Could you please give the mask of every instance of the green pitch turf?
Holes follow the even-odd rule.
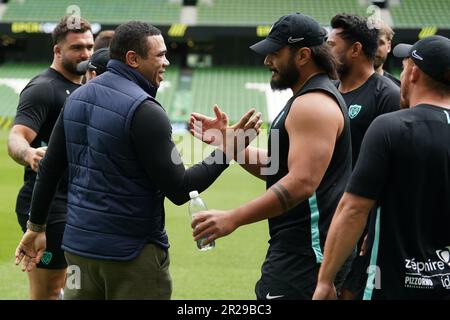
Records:
[[[173,299],[255,299],[254,286],[260,275],[260,268],[266,254],[268,235],[267,220],[248,226],[243,226],[227,237],[217,240],[215,249],[205,252],[198,251],[191,235],[190,220],[188,213],[188,205],[176,206],[166,199],[166,226],[171,246],[170,251],[171,263],[170,268],[173,280]],[[19,268],[14,266],[14,251],[19,241],[21,234],[14,211],[16,195],[20,187],[23,173],[23,168],[8,157],[6,146],[7,132],[0,129],[0,299],[28,299],[28,286],[26,274],[22,273]],[[264,189],[264,182],[250,175],[235,164],[229,167],[210,188],[201,195],[209,208],[222,209],[230,209],[246,202],[263,193]],[[184,160],[194,158],[186,146],[182,150]],[[266,138],[261,136],[263,142]]]

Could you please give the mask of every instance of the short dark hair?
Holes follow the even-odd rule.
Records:
[[[63,17],[53,30],[52,35],[53,45],[57,44],[64,40],[69,32],[80,33],[85,33],[87,30],[92,32],[90,23],[82,17],[79,17],[79,24],[73,22],[78,22],[77,18],[78,17],[70,16],[72,15],[68,15]]]
[[[342,28],[343,30],[339,35],[348,43],[353,44],[356,42],[360,42],[364,53],[370,60],[374,60],[378,46],[378,34],[379,32],[377,28],[369,28],[366,18],[361,17],[354,14],[341,13],[334,16],[331,21],[331,25],[333,29]]]
[[[110,44],[110,58],[125,62],[125,56],[128,51],[134,51],[142,57],[147,58],[148,47],[147,46],[147,37],[161,34],[161,31],[157,28],[147,23],[138,21],[131,21],[121,25],[116,28],[114,36]]]
[[[325,42],[319,45],[309,47],[311,51],[311,56],[315,64],[320,68],[332,79],[338,79],[337,70],[337,61],[333,54],[332,54],[330,46]],[[301,46],[290,45],[289,47],[293,55]]]
[[[103,30],[105,31],[101,31],[96,37],[94,43],[94,51],[96,51],[99,49],[104,48],[108,48],[113,37],[115,32],[113,31],[115,30]]]

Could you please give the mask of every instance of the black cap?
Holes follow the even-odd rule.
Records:
[[[249,48],[260,54],[265,55],[272,53],[287,45],[299,45],[304,47],[308,47],[322,44],[324,42],[327,32],[318,22],[311,17],[300,13],[293,13],[280,18],[272,27],[267,38],[251,46]]]
[[[110,55],[109,48],[101,48],[93,53],[90,59],[82,62],[77,65],[77,70],[84,73],[88,70],[92,71],[96,71],[96,74],[99,75],[105,72],[107,64],[110,59]]]
[[[418,41],[414,45],[404,44],[398,44],[393,51],[394,56],[401,58],[411,58],[418,67],[426,74],[432,78],[443,83],[450,84],[450,80],[448,75],[450,71],[450,39],[445,37],[436,35],[436,36],[427,37]]]

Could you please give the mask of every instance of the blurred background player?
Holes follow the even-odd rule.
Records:
[[[109,48],[110,43],[114,35],[114,30],[104,30],[99,33],[95,38],[94,45],[94,52],[104,48]],[[96,71],[91,68],[87,68],[87,62],[85,62],[85,61],[80,63],[78,67],[77,67],[81,73],[84,69],[86,73],[87,72],[90,71],[90,73],[85,75],[82,80],[83,84],[90,79],[92,79],[92,76],[99,75],[98,71]],[[101,73],[103,73],[106,69],[106,64],[104,68]],[[96,74],[92,73],[94,70]],[[89,79],[86,77],[91,76]]]
[[[44,157],[51,133],[65,101],[70,94],[81,85],[81,80],[84,73],[77,70],[77,64],[90,58],[94,43],[93,36],[90,25],[86,20],[81,19],[79,29],[69,29],[67,16],[61,20],[52,33],[54,58],[50,67],[42,73],[31,80],[21,93],[14,124],[10,132],[8,140],[8,153],[16,162],[25,166],[24,183],[17,197],[16,210],[18,220],[23,232],[26,231],[32,193],[40,161]],[[30,299],[57,299],[64,285],[67,265],[61,245],[62,237],[66,221],[67,201],[67,172],[65,172],[60,182],[50,209],[46,230],[47,248],[37,268],[28,274],[30,287]]]
[[[101,48],[93,53],[90,59],[82,62],[78,64],[77,69],[81,72],[85,72],[86,81],[89,81],[97,76],[102,74],[106,71],[107,65],[110,59],[110,52],[109,48]]]
[[[94,45],[94,52],[102,48],[108,48],[112,39],[114,35],[114,30],[103,30],[105,31],[101,31],[95,38]]]
[[[388,56],[391,51],[391,47],[394,34],[395,34],[391,27],[383,20],[379,20],[380,24],[378,39],[378,48],[375,55],[374,64],[375,71],[379,74],[391,79],[394,83],[400,87],[400,80],[396,78],[385,70],[383,68]]]

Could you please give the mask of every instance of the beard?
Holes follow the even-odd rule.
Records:
[[[349,74],[350,70],[350,66],[345,62],[339,62],[337,67],[337,71],[339,78],[343,78],[344,77],[348,74]]]
[[[279,68],[276,72],[278,75],[278,79],[276,80],[272,78],[270,85],[273,90],[282,90],[286,89],[291,88],[297,83],[300,77],[300,73],[295,67],[294,57],[291,57],[287,65]]]
[[[62,56],[62,60],[61,62],[64,69],[68,72],[74,75],[81,76],[85,74],[84,72],[77,70],[77,63],[70,60]]]
[[[375,56],[374,63],[374,68],[376,69],[383,65],[384,65],[385,62],[387,58],[387,56],[377,56],[379,55]]]

